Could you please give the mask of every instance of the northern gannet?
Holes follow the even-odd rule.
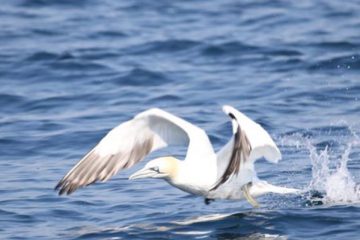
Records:
[[[277,163],[281,158],[281,153],[269,134],[259,125],[242,113],[230,106],[224,105],[223,110],[231,119],[233,131],[233,135],[229,141],[219,152],[215,152],[205,131],[183,119],[158,108],[150,109],[140,113],[132,119],[121,124],[114,128],[60,180],[55,189],[59,190],[59,194],[70,194],[79,188],[100,181],[106,181],[120,170],[131,167],[146,157],[149,153],[170,145],[183,145],[188,147],[185,159],[181,160],[171,156],[162,157],[150,161],[140,170],[131,175],[128,179],[153,178],[165,179],[171,185],[191,194],[203,196],[206,204],[215,199],[245,199],[255,207],[259,206],[254,197],[272,192],[281,194],[298,193],[297,189],[274,186],[258,178],[254,166],[255,160],[263,157],[270,162]]]

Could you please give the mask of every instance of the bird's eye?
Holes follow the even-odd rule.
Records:
[[[159,167],[153,167],[150,169],[159,173],[160,171],[159,172]]]

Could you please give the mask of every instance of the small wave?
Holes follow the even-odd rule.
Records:
[[[84,214],[79,211],[72,209],[73,210],[57,209],[52,209],[47,212],[47,215],[49,215],[53,217],[57,217],[66,218],[74,220],[79,220],[84,218]]]
[[[38,36],[51,37],[60,36],[62,33],[53,29],[45,29],[37,28],[33,28],[28,30],[35,35]]]
[[[182,98],[176,95],[168,94],[163,94],[158,96],[150,98],[149,101],[150,104],[158,104],[164,102],[166,102],[166,104],[175,103],[180,101],[181,99]]]
[[[264,53],[265,53],[272,56],[277,56],[294,57],[294,56],[298,57],[303,55],[300,51],[291,49],[269,49],[264,51]],[[291,61],[294,61],[296,63],[302,61],[299,59],[294,59]]]
[[[259,47],[245,44],[238,42],[228,42],[224,43],[215,45],[210,45],[206,47],[202,50],[202,55],[207,56],[221,56],[229,54],[231,55],[236,54],[250,52],[259,51]]]
[[[26,111],[48,111],[57,107],[66,109],[67,105],[67,104],[71,104],[75,101],[85,98],[90,100],[99,99],[101,98],[101,95],[93,94],[81,94],[77,95],[67,95],[51,96],[33,100],[28,100],[23,106]]]
[[[91,59],[87,58],[77,55],[72,52],[68,51],[57,52],[43,51],[36,51],[38,52],[33,52],[29,54],[23,59],[23,63],[22,65],[26,67],[31,66],[45,66],[46,70],[53,69],[51,70],[61,71],[65,70],[67,72],[74,71],[83,73],[84,71],[89,72],[96,72],[100,70],[108,69],[109,68],[105,65],[96,61],[96,59]],[[39,71],[36,67],[34,71]]]
[[[26,57],[25,61],[41,61],[58,60],[62,59],[61,60],[74,58],[75,57],[71,54],[67,52],[61,53],[56,53],[44,51],[39,51],[34,53],[33,53],[29,56]]]
[[[17,111],[17,109],[24,105],[27,101],[27,98],[17,95],[4,93],[0,93],[0,105],[3,113],[12,113]]]
[[[338,49],[342,51],[347,50],[352,50],[360,48],[360,45],[352,42],[346,41],[323,41],[325,42],[321,42],[313,44],[307,44],[307,46],[312,46],[322,48],[326,48],[333,51],[334,49]]]
[[[360,55],[355,54],[357,55],[350,55],[335,57],[328,59],[319,61],[309,67],[308,70],[312,71],[317,70],[360,70]]]
[[[17,223],[15,224],[23,223],[27,223],[25,224],[39,222],[41,222],[34,217],[34,216],[26,214],[21,214],[13,211],[9,211],[0,209],[0,221],[1,223],[4,219],[6,222]]]
[[[135,68],[125,75],[117,78],[113,81],[117,83],[118,84],[128,86],[156,86],[167,83],[169,81],[168,80],[165,75],[159,72],[152,71],[140,68]]]
[[[147,42],[147,43],[132,47],[132,49],[128,51],[128,53],[133,54],[139,54],[160,53],[158,52],[165,53],[169,53],[173,54],[174,52],[185,51],[191,49],[200,45],[202,43],[195,41],[189,40],[175,39],[171,39],[173,40]]]
[[[63,6],[72,7],[84,7],[89,4],[94,4],[94,1],[90,0],[73,1],[71,0],[54,1],[40,0],[24,0],[20,1],[19,5],[25,7],[46,7],[55,6],[59,7]]]
[[[59,71],[60,70],[81,72],[85,71],[89,72],[90,71],[96,72],[100,70],[104,70],[109,68],[104,64],[93,61],[89,61],[77,59],[69,59],[71,58],[65,56],[66,60],[67,61],[56,61],[49,64],[50,67]],[[60,59],[63,60],[65,59]]]
[[[92,32],[86,37],[89,37],[91,39],[122,39],[128,36],[129,35],[121,31],[109,30],[99,30],[101,31]]]
[[[17,103],[21,103],[25,101],[25,98],[17,95],[10,94],[4,93],[0,93],[0,105],[3,106],[5,105]]]

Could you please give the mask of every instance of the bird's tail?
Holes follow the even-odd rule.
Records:
[[[256,181],[254,182],[253,182],[251,187],[250,188],[250,194],[253,196],[257,196],[262,195],[268,193],[287,194],[299,194],[303,192],[302,190],[298,189],[283,187],[272,185],[265,181]]]

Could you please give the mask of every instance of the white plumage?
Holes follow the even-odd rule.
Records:
[[[98,181],[105,181],[122,169],[130,167],[145,158],[145,156],[154,151],[172,145],[180,145],[187,146],[187,152],[184,160],[179,160],[172,157],[164,157],[149,161],[144,168],[133,174],[129,179],[146,178],[163,178],[172,185],[186,192],[204,196],[207,204],[210,199],[241,199],[246,198],[252,205],[258,206],[253,197],[269,192],[284,193],[296,193],[297,189],[292,189],[274,186],[257,178],[254,168],[254,163],[256,159],[263,157],[271,162],[276,163],[281,159],[281,153],[267,132],[259,125],[242,113],[229,106],[224,106],[223,111],[231,118],[233,129],[233,135],[230,140],[219,152],[215,153],[206,132],[198,127],[178,117],[160,109],[150,109],[137,115],[132,119],[121,124],[113,129],[77,164],[66,175],[56,186],[60,194],[69,194],[79,188]]]

